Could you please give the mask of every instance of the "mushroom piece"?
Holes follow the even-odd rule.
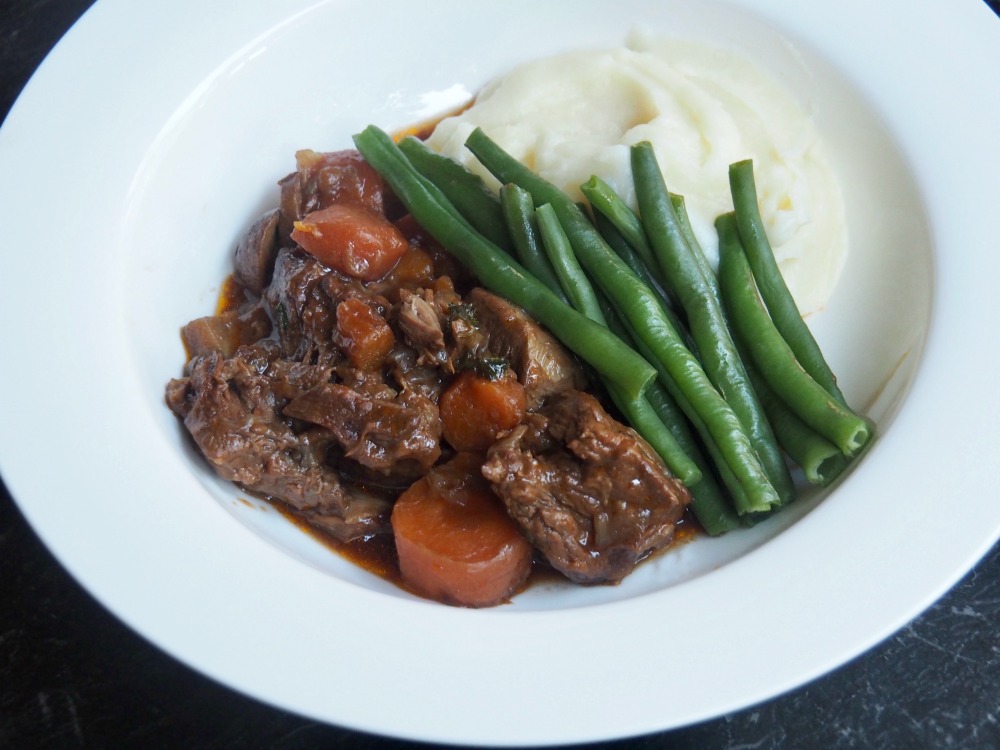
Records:
[[[260,295],[269,283],[273,270],[278,247],[279,210],[275,209],[266,213],[251,226],[238,245],[235,252],[235,277],[244,287],[255,294]]]

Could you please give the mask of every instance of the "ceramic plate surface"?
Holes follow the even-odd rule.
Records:
[[[0,211],[6,231],[3,349],[17,358],[0,370],[5,400],[0,442],[3,478],[33,527],[72,574],[121,619],[178,659],[237,690],[316,719],[391,736],[451,743],[510,745],[570,743],[647,733],[712,718],[790,690],[846,662],[903,626],[953,585],[1000,537],[1000,483],[993,467],[1000,438],[996,348],[986,338],[1000,327],[994,287],[1000,273],[994,170],[1000,162],[999,23],[979,0],[930,3],[848,1],[829,8],[790,0],[738,2],[436,2],[423,9],[404,2],[306,1],[219,3],[101,1],[71,30],[34,77],[0,131]],[[813,113],[844,190],[851,252],[828,308],[810,321],[848,396],[877,422],[881,438],[842,482],[749,531],[687,543],[643,565],[619,587],[535,586],[498,609],[471,612],[421,601],[340,559],[268,508],[215,478],[191,451],[163,401],[164,385],[184,363],[178,330],[185,321],[212,311],[236,241],[258,215],[277,202],[277,180],[293,169],[296,149],[339,150],[369,122],[391,130],[439,115],[518,62],[569,49],[617,46],[640,25],[660,34],[703,40],[744,54],[779,78]]]

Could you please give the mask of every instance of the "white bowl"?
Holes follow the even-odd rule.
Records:
[[[913,14],[901,0],[871,5],[856,0],[829,10],[794,2],[494,3],[440,2],[421,9],[401,2],[361,2],[130,3],[101,0],[59,45],[30,84],[0,131],[0,205],[9,234],[8,293],[0,304],[8,322],[31,310],[38,327],[9,326],[6,346],[33,367],[3,368],[0,383],[11,397],[0,438],[4,477],[27,518],[64,565],[113,612],[174,656],[237,690],[320,720],[410,739],[508,745],[577,742],[656,731],[718,716],[793,688],[852,658],[903,625],[950,587],[1000,536],[997,475],[989,469],[1000,435],[1000,403],[991,387],[996,354],[983,339],[1000,324],[991,284],[1000,270],[991,166],[1000,165],[1000,106],[985,71],[1000,69],[1000,28],[978,0],[932,6]],[[768,523],[718,539],[698,539],[645,563],[619,587],[533,586],[509,604],[486,612],[452,609],[417,599],[338,557],[268,507],[216,478],[191,450],[163,401],[164,385],[184,363],[178,327],[212,310],[238,237],[277,197],[276,181],[292,169],[295,149],[338,150],[370,121],[390,130],[439,114],[518,61],[571,48],[618,45],[636,24],[733,48],[765,66],[811,107],[844,187],[851,252],[828,309],[810,321],[846,392],[879,425],[879,441],[833,491],[813,492]],[[960,35],[963,42],[936,56],[929,51]],[[63,438],[54,466],[50,446],[53,433]]]

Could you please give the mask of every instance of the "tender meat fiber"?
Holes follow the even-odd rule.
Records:
[[[475,309],[471,304],[462,303],[451,308],[447,320],[447,329],[449,336],[449,352],[448,365],[452,373],[468,362],[473,362],[487,355],[488,335],[479,325]]]
[[[440,396],[448,381],[448,375],[439,368],[434,366],[417,364],[418,358],[417,352],[408,345],[398,342],[386,359],[388,375],[401,391],[415,391],[435,403],[439,401]]]
[[[424,290],[423,295],[401,289],[398,323],[407,340],[419,355],[417,363],[421,365],[440,365],[447,361],[447,354],[444,333],[439,315],[434,303],[433,294],[430,290]]]
[[[441,424],[437,404],[417,391],[406,391],[392,398],[385,398],[385,392],[372,396],[341,384],[324,383],[304,392],[285,406],[283,414],[325,427],[334,437],[347,457],[364,467],[385,475],[413,480],[425,474],[436,462],[441,454],[440,442]]]
[[[275,361],[273,346],[239,348],[234,357],[224,358],[218,351],[194,358],[188,365],[186,377],[171,381],[167,389],[167,404],[184,422],[198,448],[219,475],[257,493],[276,498],[313,519],[317,519],[343,541],[386,530],[391,501],[358,491],[342,483],[337,472],[326,463],[325,455],[334,437],[327,429],[295,430],[291,420],[281,412],[289,399],[330,379],[330,368]]]
[[[299,361],[324,362],[336,361],[342,356],[332,342],[336,324],[336,303],[323,288],[322,281],[330,272],[322,263],[298,249],[282,248],[276,259],[273,276],[264,297],[285,357]]]
[[[475,288],[467,296],[465,300],[474,307],[478,322],[489,339],[488,347],[491,352],[508,360],[525,387],[529,410],[539,407],[548,396],[570,388],[581,389],[586,387],[587,379],[582,369],[567,350],[549,333],[532,320],[522,309],[483,289]]]
[[[572,389],[553,396],[544,408],[491,447],[482,472],[530,540],[553,567],[578,583],[619,583],[643,556],[668,544],[690,498],[687,489],[670,474],[660,459],[637,433],[612,419],[593,396]]]
[[[277,255],[273,277],[263,297],[286,359],[322,364],[336,363],[345,355],[338,344],[337,323],[337,305],[347,298],[359,299],[378,311],[385,312],[389,307],[389,301],[380,294],[377,286],[366,287],[356,280],[348,279],[334,272],[320,261],[298,249],[284,248]]]

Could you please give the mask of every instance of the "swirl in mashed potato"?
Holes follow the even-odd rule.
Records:
[[[702,44],[633,33],[622,49],[568,53],[527,63],[487,86],[468,110],[442,121],[427,141],[430,146],[461,161],[498,187],[463,145],[469,133],[478,125],[507,151],[580,200],[579,185],[597,173],[634,206],[628,146],[642,140],[652,141],[669,190],[684,195],[696,234],[710,260],[717,262],[718,248],[713,223],[716,216],[733,209],[728,180],[729,163],[752,157],[761,210],[775,254],[791,291],[804,315],[823,308],[837,281],[848,249],[842,195],[813,122],[798,101],[767,73],[744,58]]]

